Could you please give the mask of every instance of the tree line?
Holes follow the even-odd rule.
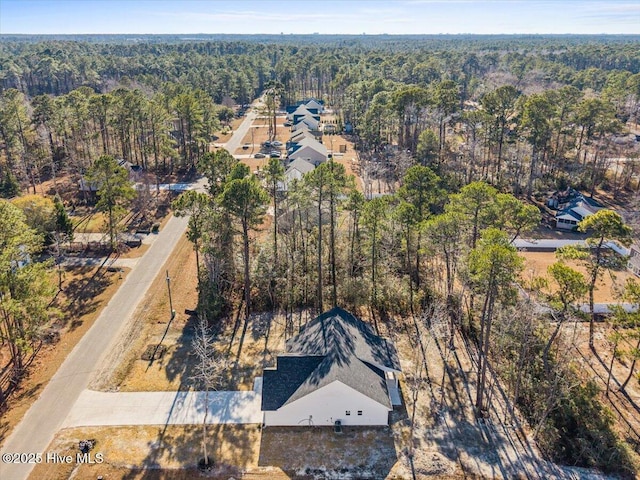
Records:
[[[217,124],[230,120],[230,112],[220,104],[247,103],[273,84],[280,85],[283,106],[310,95],[323,99],[335,109],[341,126],[349,121],[355,129],[366,175],[373,179],[394,182],[403,174],[401,162],[385,149],[389,144],[407,150],[444,177],[453,177],[460,185],[481,179],[521,195],[571,182],[592,192],[602,185],[617,192],[631,187],[640,167],[632,158],[616,167],[613,179],[607,172],[614,159],[631,155],[633,147],[615,140],[629,121],[637,125],[640,105],[640,61],[635,37],[528,36],[430,37],[329,37],[316,41],[274,37],[262,43],[251,36],[217,41],[179,41],[173,37],[133,43],[115,37],[111,39],[47,40],[10,37],[0,43],[0,145],[4,158],[0,177],[6,196],[15,191],[16,178],[23,187],[67,168],[78,172],[100,154],[110,154],[157,172],[177,167],[192,168],[205,151]]]
[[[640,95],[637,38],[606,39],[519,37],[512,42],[500,37],[489,37],[472,46],[469,39],[338,39],[317,44],[217,42],[127,44],[52,41],[0,43],[0,64],[2,68],[0,110],[1,186],[6,197],[20,193],[20,188],[65,170],[110,185],[105,179],[115,177],[115,188],[101,191],[99,205],[112,221],[111,236],[130,195],[114,156],[160,174],[173,169],[196,170],[208,178],[207,193],[187,192],[173,204],[176,215],[190,215],[188,237],[195,244],[200,312],[214,324],[233,308],[241,309],[246,329],[252,311],[283,309],[287,314],[287,334],[294,334],[294,312],[307,307],[319,312],[334,304],[368,315],[377,329],[394,318],[414,318],[440,302],[446,313],[449,339],[461,332],[477,351],[475,408],[480,417],[486,413],[491,372],[497,371],[506,381],[513,400],[527,416],[545,453],[563,461],[628,474],[635,468],[611,429],[611,419],[603,413],[595,385],[581,385],[565,354],[560,326],[574,315],[569,305],[588,294],[593,325],[593,293],[598,279],[616,263],[604,246],[607,240],[630,241],[630,232],[618,214],[605,210],[579,226],[591,233],[591,249],[563,249],[549,274],[556,288],[547,298],[559,318],[554,329],[539,314],[515,315],[523,309],[520,272],[524,266],[512,242],[540,224],[540,209],[519,199],[572,185],[594,193],[603,186],[617,192],[638,188],[634,143],[620,141],[627,125],[637,124]],[[285,184],[280,160],[271,159],[259,178],[224,150],[208,151],[212,132],[233,113],[218,104],[229,97],[241,103],[266,89],[269,93],[268,117],[275,116],[278,101],[285,105],[304,96],[320,96],[334,109],[341,125],[352,124],[363,185],[359,189],[342,164],[330,159],[300,180]],[[6,316],[4,339],[16,338],[15,346],[28,345],[34,339],[15,316]],[[616,333],[636,335],[638,319],[618,311]],[[567,265],[569,260],[584,263],[588,278]],[[626,160],[611,172],[610,165],[621,157]],[[625,294],[634,301],[634,283]]]

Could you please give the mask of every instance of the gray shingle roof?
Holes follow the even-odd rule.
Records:
[[[383,369],[395,370],[400,373],[401,369],[396,349],[392,343],[383,338],[376,335],[370,326],[343,309],[336,307],[306,324],[301,332],[287,341],[286,348],[287,352],[292,353],[311,355],[327,355],[333,351],[336,355],[341,356],[351,353],[361,360]]]
[[[380,371],[376,371],[354,356],[350,355],[337,360],[328,354],[316,368],[296,390],[285,403],[285,405],[293,402],[333,382],[338,381],[348,386],[387,407],[392,408],[384,377]]]
[[[265,369],[263,381],[262,410],[276,410],[282,406],[295,401],[335,381],[339,381],[385,406],[391,408],[383,370],[401,371],[397,352],[391,343],[375,334],[369,325],[363,322],[341,308],[334,308],[309,322],[298,335],[288,340],[286,345],[287,355],[278,356],[277,369]]]
[[[277,360],[277,369],[264,369],[263,374],[262,401],[262,410],[276,410],[283,405],[324,359],[322,356],[307,356],[303,357],[295,356],[279,356]]]

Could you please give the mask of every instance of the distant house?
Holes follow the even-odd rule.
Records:
[[[324,102],[320,100],[318,100],[314,98],[311,98],[306,100],[302,103],[308,110],[312,111],[316,111],[320,114],[324,112]]]
[[[581,193],[572,198],[565,204],[558,205],[559,210],[556,214],[556,229],[572,230],[576,228],[578,223],[587,217],[592,215],[602,208],[602,206],[593,200],[583,196]]]
[[[305,105],[300,105],[294,110],[286,114],[287,119],[295,123],[302,117],[309,117],[314,118],[320,122],[320,115],[316,109],[308,109]]]
[[[134,164],[130,162],[123,159],[117,159],[118,165],[126,169],[129,175],[129,179],[133,182],[139,181],[140,176],[143,172],[142,166]],[[89,192],[96,192],[100,189],[100,185],[94,183],[90,183],[85,180],[82,176],[79,181],[79,187],[80,191]]]
[[[328,159],[328,152],[326,147],[314,139],[310,138],[304,138],[299,142],[290,147],[287,151],[288,157],[291,160],[302,159],[306,160],[316,166]]]
[[[302,116],[304,117],[299,117],[295,120],[293,126],[291,127],[292,133],[302,128],[305,128],[311,131],[320,131],[320,123],[317,119],[310,116]]]
[[[300,141],[304,137],[313,138],[321,142],[322,136],[323,135],[321,131],[312,131],[307,124],[303,123],[296,124],[295,132],[294,130],[287,144],[292,144]],[[290,145],[288,145],[288,149]]]
[[[314,98],[304,100],[293,105],[290,105],[285,108],[288,118],[291,118],[288,116],[301,107],[306,108],[310,112],[314,114],[322,114],[324,111],[324,103],[322,100],[318,100]]]
[[[630,248],[629,258],[628,265],[628,269],[632,271],[635,275],[640,277],[640,244],[633,244]]]
[[[304,129],[299,129],[295,132],[294,132],[286,143],[287,150],[294,146],[304,139],[306,138],[315,139],[316,137],[306,128]]]
[[[283,191],[288,191],[288,187],[290,183],[294,180],[300,181],[303,177],[305,175],[315,169],[315,166],[311,163],[301,158],[298,158],[289,164],[287,169],[284,174],[284,180],[278,184],[278,190]]]
[[[343,425],[387,425],[389,413],[395,405],[401,405],[397,376],[401,371],[396,349],[390,341],[376,335],[370,326],[341,308],[335,308],[310,321],[299,334],[286,341],[286,353],[278,356],[276,367],[263,369],[262,400],[263,422],[265,426],[333,426],[337,420]]]

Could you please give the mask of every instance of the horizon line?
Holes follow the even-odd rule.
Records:
[[[459,33],[368,33],[364,32],[360,33],[319,33],[317,32],[309,33],[206,33],[202,32],[198,33],[138,33],[134,32],[122,33],[77,32],[75,33],[0,33],[0,37],[15,36],[73,36],[82,35],[86,36],[99,35],[122,36],[128,35],[151,36],[197,36],[201,35],[205,36],[210,35],[235,36],[271,36],[275,37],[290,36],[350,36],[354,37],[369,36],[393,36],[397,37],[418,36],[491,36],[499,35],[502,36],[564,36],[568,35],[579,36],[636,36],[640,37],[640,33],[623,32],[612,33],[608,32],[592,33],[580,33],[574,32],[552,33],[548,32],[532,33],[523,33],[525,32],[513,33],[500,32],[492,33],[475,33],[471,32]]]

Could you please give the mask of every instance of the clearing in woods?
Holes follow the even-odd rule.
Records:
[[[343,435],[335,435],[331,429],[309,428],[267,428],[262,431],[258,425],[211,427],[209,446],[219,462],[211,478],[226,478],[243,473],[250,478],[307,478],[347,475],[357,478],[420,478],[570,478],[604,478],[590,472],[560,467],[544,460],[531,440],[528,425],[516,414],[512,414],[508,396],[492,378],[488,395],[492,400],[488,420],[477,421],[472,407],[475,396],[475,354],[473,348],[457,335],[454,350],[449,349],[436,329],[428,329],[422,324],[399,318],[390,320],[380,333],[393,339],[398,348],[404,373],[401,385],[405,405],[393,411],[389,428],[345,428]],[[103,378],[99,385],[107,390],[138,391],[189,389],[194,358],[191,353],[194,319],[184,311],[195,307],[196,299],[195,257],[191,246],[183,237],[168,263],[176,318],[169,324],[169,300],[165,276],[159,275],[135,320],[141,324],[132,330],[130,345],[110,378]],[[190,478],[184,472],[192,472],[202,446],[199,426],[150,426],[145,428],[119,427],[76,428],[60,431],[50,448],[59,452],[72,451],[79,439],[89,438],[97,440],[96,450],[105,453],[105,463],[100,465],[81,465],[74,474],[78,479],[106,473],[129,478],[153,478],[161,472],[171,478]],[[234,362],[220,389],[249,390],[264,366],[272,366],[286,339],[285,324],[292,321],[295,330],[311,318],[310,311],[288,316],[280,314],[255,314],[247,324],[233,314],[220,324],[216,347]],[[160,341],[168,349],[162,357],[151,362],[140,359],[146,346]]]

